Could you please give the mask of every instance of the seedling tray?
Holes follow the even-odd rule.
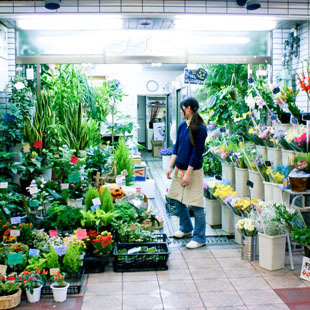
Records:
[[[166,242],[162,242],[154,243],[146,242],[148,243],[121,243],[117,244],[115,248],[113,253],[115,258],[113,263],[113,267],[115,272],[126,272],[145,271],[164,270],[168,270],[167,262],[170,252],[168,246]],[[158,252],[150,253],[136,253],[128,254],[128,250],[144,246],[150,248],[155,247]],[[127,253],[118,253],[118,251],[123,249],[127,249]]]
[[[161,233],[156,234],[152,234],[152,236],[157,240],[150,242],[143,242],[143,244],[152,244],[160,242],[161,243],[165,243],[169,244],[170,242],[169,238],[168,237],[165,233]],[[118,245],[123,244],[131,244],[136,246],[136,245],[141,243],[138,242],[125,242],[127,243],[121,242],[119,241],[119,237],[117,233],[116,234],[116,240]]]

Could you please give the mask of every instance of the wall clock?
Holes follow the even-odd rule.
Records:
[[[146,85],[147,90],[151,92],[155,92],[157,91],[159,87],[158,82],[157,82],[154,80],[149,80]]]

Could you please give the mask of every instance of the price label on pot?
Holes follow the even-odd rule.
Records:
[[[34,72],[33,68],[27,68],[26,71],[26,79],[29,80],[33,80],[34,78]]]
[[[52,236],[57,237],[58,235],[58,231],[56,230],[50,230],[49,233],[50,237],[54,237]]]
[[[25,144],[23,148],[23,152],[26,153],[30,153],[30,149],[31,151],[30,146],[29,144]]]
[[[0,274],[5,275],[6,274],[7,266],[8,265],[0,265]]]
[[[94,207],[96,205],[100,205],[101,203],[100,198],[96,198],[92,199],[92,200]]]
[[[29,248],[29,256],[39,256],[40,252],[40,250],[31,248],[30,250]]]
[[[61,186],[61,190],[64,190],[69,189],[69,184],[67,183],[62,183]]]
[[[56,247],[54,248],[56,252],[59,256],[64,255],[66,254],[66,250],[65,246],[59,246],[61,247]]]
[[[30,194],[35,194],[39,192],[39,190],[36,186],[31,188],[30,188],[29,192],[30,190]]]
[[[53,275],[57,275],[57,274],[59,270],[59,268],[50,268],[49,272],[50,270],[50,275],[53,276]]]
[[[38,207],[39,205],[39,201],[37,200],[32,200],[29,202],[29,206],[32,207]]]
[[[87,234],[86,229],[78,229],[76,235],[77,233],[77,239],[81,239],[79,240],[85,239],[87,238]]]
[[[0,182],[0,189],[7,189],[8,187],[8,182]]]
[[[11,224],[20,224],[21,222],[21,220],[19,216],[17,217],[12,217],[11,220],[10,218]]]
[[[304,279],[308,281],[310,281],[310,258],[304,256],[303,259],[302,265],[301,269],[300,278]]]
[[[12,253],[8,254],[8,265],[13,265],[22,264],[23,262],[23,257],[22,253]]]
[[[19,237],[20,235],[20,230],[13,230],[13,228],[10,232],[11,237],[12,236]]]

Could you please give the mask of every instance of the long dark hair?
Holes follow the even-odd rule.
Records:
[[[201,124],[204,124],[204,122],[202,118],[198,113],[199,105],[198,101],[193,97],[189,97],[180,102],[180,106],[183,112],[184,112],[183,107],[188,108],[186,107],[190,106],[192,111],[193,111],[193,115],[189,125],[190,133],[190,140],[192,144],[193,145],[194,145],[194,141]]]

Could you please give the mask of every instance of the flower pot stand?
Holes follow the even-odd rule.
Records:
[[[295,154],[295,152],[291,150],[287,150],[283,149],[281,150],[282,154],[282,165],[293,165],[293,161]]]
[[[273,164],[274,168],[278,167],[282,162],[282,153],[280,148],[267,147],[267,160],[268,160]]]
[[[232,211],[230,208],[223,204],[221,204],[222,212],[222,230],[230,234],[233,234],[234,232],[234,216]]]
[[[249,180],[254,184],[253,188],[250,188],[251,198],[252,199],[264,199],[264,186],[263,181],[258,171],[249,170]]]
[[[270,271],[278,270],[284,268],[285,256],[286,234],[282,235],[274,236],[270,236],[260,233],[259,234],[259,266]]]
[[[271,182],[264,182],[266,181],[263,182],[264,186],[264,201],[269,202],[273,201],[273,183]]]
[[[235,241],[237,244],[241,244],[241,239],[242,237],[239,231],[236,227],[237,222],[241,219],[242,219],[242,217],[238,215],[234,214],[233,213],[234,219],[234,227]]]
[[[246,169],[235,167],[235,188],[237,192],[240,197],[247,197],[249,194],[248,185],[247,187],[248,173],[248,169]]]
[[[222,178],[225,180],[229,180],[231,186],[234,187],[235,185],[235,173],[234,166],[230,164],[226,163],[222,163]]]
[[[166,155],[168,156],[162,156],[162,163],[164,172],[166,172],[169,167],[169,166],[171,159],[171,155]]]
[[[220,205],[220,202],[216,199],[214,199],[212,200],[205,197],[204,198],[204,202],[206,217],[207,224],[211,225],[212,226],[221,225],[222,223],[222,209]]]
[[[263,156],[263,160],[264,159],[267,157],[267,150],[266,146],[256,145],[256,150],[258,155],[259,154]]]

